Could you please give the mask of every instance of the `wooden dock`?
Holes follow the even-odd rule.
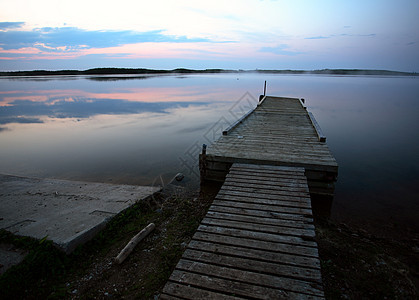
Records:
[[[201,180],[223,181],[224,183],[160,295],[162,299],[324,299],[318,253],[313,222],[310,194],[333,195],[338,166],[327,146],[326,139],[313,115],[306,110],[303,101],[295,98],[263,97],[255,108],[225,130],[220,138],[202,152],[200,159]]]
[[[164,288],[160,299],[324,299],[321,275],[308,186],[304,169],[299,167],[286,167],[233,163],[223,185]]]
[[[308,113],[301,100],[294,98],[287,98],[266,96],[260,101],[255,109],[247,114],[226,130],[220,138],[206,149],[200,156],[201,180],[223,181],[233,163],[242,163],[262,165],[269,165],[303,167],[308,181],[310,193],[315,194],[334,195],[334,184],[337,178],[338,166],[326,143],[326,138],[322,132],[313,115]]]

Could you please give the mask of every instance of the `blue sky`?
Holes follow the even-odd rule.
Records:
[[[142,1],[120,0],[115,2],[76,0],[0,0],[0,70],[63,69],[86,69],[96,67],[114,67],[171,69],[181,67],[200,69],[211,68],[242,69],[307,69],[340,68],[384,69],[419,72],[419,0],[376,0],[330,1],[326,0],[264,1],[260,0],[202,1]]]

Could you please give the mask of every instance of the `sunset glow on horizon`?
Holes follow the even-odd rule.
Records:
[[[419,8],[419,2],[413,0],[357,1],[262,1],[258,0],[201,2],[197,1],[140,1],[122,0],[112,5],[99,1],[64,0],[60,1],[0,0],[0,70],[30,70],[85,69],[99,67],[113,67],[171,69],[180,67],[198,69],[214,68],[235,69],[307,69],[339,68],[382,69],[419,72],[419,19],[415,16]]]

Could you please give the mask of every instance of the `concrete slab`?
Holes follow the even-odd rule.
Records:
[[[90,240],[102,229],[111,218],[135,203],[159,191],[161,187],[122,185],[84,182],[50,179],[27,178],[0,174],[0,227],[17,235],[28,236],[39,239],[47,237],[67,253],[71,253],[77,246]]]

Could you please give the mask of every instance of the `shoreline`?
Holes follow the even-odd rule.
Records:
[[[151,299],[158,297],[166,282],[221,186],[215,185],[201,187],[199,192],[186,191],[180,187],[165,191],[130,209],[123,215],[108,223],[103,233],[79,248],[68,257],[57,250],[39,242],[25,243],[19,238],[7,235],[0,231],[0,242],[9,242],[25,249],[30,252],[24,262],[8,271],[5,275],[0,277],[0,286],[7,295],[13,296],[46,298],[46,297],[82,299],[91,297],[102,299],[110,295],[116,297]],[[316,237],[319,249],[326,299],[344,298],[381,297],[414,299],[418,294],[418,272],[417,255],[419,251],[419,240],[404,242],[380,238],[361,230],[342,224],[315,217]],[[113,263],[113,259],[135,234],[151,222],[156,224],[156,230],[136,247],[124,263],[120,265]],[[33,259],[33,251],[39,258],[48,257],[46,261]],[[20,288],[25,281],[26,291]]]
[[[92,68],[94,69],[80,70],[42,70],[20,71],[0,71],[0,77],[10,77],[8,76],[19,77],[48,76],[54,76],[87,75],[153,75],[176,74],[245,74],[249,73],[266,74],[277,74],[300,75],[310,74],[315,75],[336,75],[359,76],[411,76],[415,77],[419,75],[417,72],[409,72],[386,70],[360,69],[330,69],[308,70],[292,70],[288,69],[284,70],[261,70],[259,69],[251,70],[206,69],[193,69],[179,68],[170,70],[158,69],[134,68]]]

